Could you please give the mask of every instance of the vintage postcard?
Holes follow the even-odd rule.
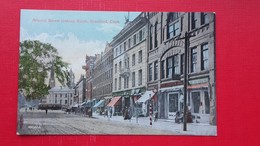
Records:
[[[63,134],[84,135],[98,134],[105,135],[199,135],[217,136],[216,89],[216,71],[215,14],[211,12],[129,12],[83,11],[33,10],[23,9],[20,16],[19,77],[17,129],[17,135],[59,135]]]

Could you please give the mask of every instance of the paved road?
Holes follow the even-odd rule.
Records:
[[[62,111],[51,111],[49,110],[46,116],[45,111],[39,110],[34,110],[26,112],[22,111],[21,112],[24,116],[24,123],[23,128],[17,131],[21,135],[44,135],[49,134],[47,135],[66,134],[104,134],[102,135],[111,134],[131,134],[136,135],[143,134],[147,135],[151,134],[156,135],[163,135],[167,134],[172,135],[176,134],[171,131],[154,129],[148,126],[146,127],[134,124],[130,124],[125,122],[113,121],[104,120],[96,118],[90,118],[72,114],[67,114]]]

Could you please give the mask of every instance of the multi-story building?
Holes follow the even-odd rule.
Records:
[[[160,118],[173,118],[175,112],[183,110],[184,72],[186,66],[187,71],[187,90],[188,98],[187,103],[193,114],[210,114],[210,124],[216,124],[216,112],[215,77],[215,19],[213,13],[185,12],[181,13],[177,12],[172,13],[168,12],[166,13],[148,13],[149,18],[148,29],[148,37],[149,41],[148,46],[148,78],[147,82],[148,90],[158,89],[158,97],[156,100]],[[185,64],[185,45],[188,45],[187,56],[187,64]],[[186,44],[184,39],[185,33],[189,34],[191,36]]]
[[[74,90],[69,88],[66,85],[65,87],[61,86],[56,86],[52,88],[49,91],[49,93],[47,97],[47,104],[59,104],[63,106],[68,106],[73,105],[73,96]]]
[[[98,55],[98,54],[94,56],[90,56],[86,55],[85,66],[81,67],[86,71],[86,100],[92,100],[92,91],[93,87],[92,89],[93,79],[93,75],[94,63]]]
[[[97,59],[96,57],[95,66],[93,72],[93,99],[97,100],[95,101],[100,101],[101,99],[107,100],[107,103],[112,97],[112,83],[113,79],[112,75],[113,69],[113,52],[112,48],[108,42],[105,48],[105,49]]]
[[[49,104],[59,104],[63,106],[69,106],[73,104],[73,94],[74,90],[71,86],[71,85],[75,85],[74,82],[74,74],[71,69],[69,73],[69,79],[70,79],[68,83],[69,83],[68,86],[56,86],[55,84],[55,80],[54,71],[53,67],[52,67],[50,75],[50,79],[49,84],[51,88],[49,91],[49,93],[46,98],[46,103]]]
[[[86,101],[86,78],[82,75],[81,75],[79,80],[74,87],[74,103],[76,103],[80,104]]]
[[[133,107],[134,100],[136,100],[136,95],[140,94],[145,92],[146,88],[147,61],[146,37],[146,22],[145,13],[142,13],[136,17],[133,21],[127,21],[124,28],[114,37],[111,43],[113,50],[114,54],[113,65],[113,96],[121,97],[121,101],[123,109],[123,111],[125,107]]]

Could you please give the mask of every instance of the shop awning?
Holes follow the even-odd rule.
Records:
[[[179,86],[175,86],[163,88],[158,89],[162,92],[167,91],[174,91],[172,92],[177,91],[178,91],[182,89],[183,89],[184,86],[182,85],[177,85]]]
[[[142,103],[140,102],[145,102],[154,96],[155,93],[151,91],[147,91],[141,96],[142,97],[138,99],[137,102]]]
[[[79,107],[79,104],[76,104],[71,107]]]
[[[84,102],[80,105],[86,107],[91,107],[92,103],[89,99],[87,102]]]
[[[104,105],[104,101],[106,100],[101,100],[93,106],[94,108],[99,107],[103,107]]]
[[[207,88],[208,87],[208,83],[205,83],[201,84],[191,85],[186,88],[190,89],[194,89],[203,88]]]
[[[110,107],[114,106],[121,97],[122,96],[120,96],[116,97],[112,98],[112,99],[107,106],[111,106]]]

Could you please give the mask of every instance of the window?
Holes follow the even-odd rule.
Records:
[[[133,37],[133,45],[136,45],[136,41],[137,37],[136,39],[136,33]]]
[[[181,61],[180,74],[183,74],[184,72],[184,62],[185,64],[184,59],[184,54],[181,54]]]
[[[119,65],[119,69],[121,72],[122,68],[122,62],[120,60]]]
[[[178,20],[177,22],[169,24],[168,27],[168,39],[171,38],[172,38],[180,33],[180,25]]]
[[[191,29],[195,29],[196,28],[196,24],[197,20],[195,16],[195,13],[193,11],[191,14]]]
[[[119,77],[119,90],[121,90],[121,77]]]
[[[154,47],[156,48],[158,45],[158,41],[157,38],[158,40],[157,35],[158,31],[157,33],[158,29],[158,22],[155,23],[155,27],[154,30],[155,28],[154,35]]]
[[[138,73],[138,84],[139,86],[142,85],[142,70],[139,70]]]
[[[131,38],[129,38],[128,41],[128,49],[132,48],[131,47]]]
[[[120,55],[122,51],[122,45],[119,46],[120,50]]]
[[[148,76],[149,81],[152,81],[152,64],[153,63],[149,64],[149,78]]]
[[[118,48],[116,48],[115,54],[116,52],[115,56],[118,56]]]
[[[202,53],[201,56],[201,70],[207,70],[208,68],[208,43],[204,44],[201,46],[202,51],[200,52]]]
[[[178,19],[179,17],[179,13],[177,12],[172,12],[174,13],[170,13],[168,17],[168,22],[172,22]]]
[[[126,82],[126,77],[122,79],[124,79],[124,89],[126,89],[126,84],[127,80]]]
[[[117,73],[117,64],[115,64],[115,73]]]
[[[122,47],[120,47],[119,51],[119,55],[122,54]]]
[[[154,66],[154,80],[157,80],[158,78],[158,61],[155,61]]]
[[[201,14],[201,25],[208,23],[208,20],[207,13],[203,12]]]
[[[172,76],[172,57],[168,58],[167,59],[167,63],[166,61],[167,65],[167,71],[166,69],[167,78],[171,78]]]
[[[174,55],[173,58],[173,70],[175,75],[180,74],[179,65],[179,56],[178,55]]]
[[[132,72],[132,87],[135,87],[135,72]]]
[[[139,32],[139,42],[143,40],[143,33],[141,29]]]
[[[126,51],[126,42],[124,42],[124,51]]]
[[[62,94],[60,94],[60,97],[62,97]]]
[[[191,56],[192,54],[191,59],[191,72],[195,72],[196,70],[197,56],[196,47],[195,47],[191,49]]]
[[[153,46],[153,42],[152,44],[153,40],[153,36],[152,31],[153,29],[151,25],[150,28],[150,50],[152,50]]]
[[[65,100],[65,104],[67,104],[67,100]]]
[[[141,63],[142,61],[142,51],[141,49],[138,53],[138,63]]]
[[[129,88],[129,76],[128,76],[124,79],[126,79],[126,88]]]
[[[136,65],[135,64],[135,54],[133,54],[132,57],[132,66]]]
[[[164,79],[165,77],[165,60],[162,60],[161,63],[161,78]]]
[[[169,39],[179,34],[180,32],[180,23],[181,22],[177,21],[179,17],[179,13],[170,13],[167,19],[167,38]]]

